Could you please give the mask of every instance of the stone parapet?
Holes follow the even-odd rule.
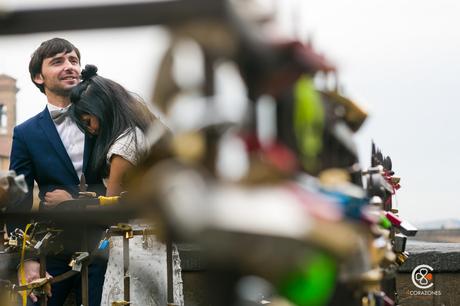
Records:
[[[460,305],[460,243],[429,242],[423,241],[408,241],[407,250],[410,254],[409,258],[400,268],[396,280],[396,284],[399,306],[422,306],[426,305],[441,306],[455,306]],[[428,265],[433,268],[432,275],[432,281],[433,285],[427,289],[421,289],[416,287],[412,279],[412,272],[418,265]]]

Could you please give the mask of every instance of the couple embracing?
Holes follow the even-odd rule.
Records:
[[[95,191],[101,195],[113,196],[118,195],[124,190],[123,175],[138,162],[140,156],[149,146],[146,135],[147,131],[157,119],[148,109],[145,104],[119,84],[111,80],[98,75],[96,66],[88,65],[81,72],[80,51],[66,39],[54,38],[42,43],[32,55],[29,66],[30,75],[33,82],[47,98],[47,106],[42,112],[19,125],[14,129],[10,168],[18,174],[24,174],[29,188],[29,193],[25,200],[11,207],[11,211],[28,211],[32,208],[34,180],[39,188],[40,208],[52,208],[62,202],[78,197],[80,179],[84,177],[90,191]],[[121,276],[116,261],[122,260],[111,255],[107,270],[107,260],[103,258],[94,259],[89,267],[89,297],[91,306],[108,305],[115,299],[121,299],[122,294]],[[133,304],[142,305],[155,305],[166,304],[165,288],[166,278],[166,251],[161,243],[155,242],[149,250],[137,250],[152,257],[144,260],[155,262],[146,275],[160,275],[159,279],[146,280],[157,284],[153,300],[146,292],[139,296],[132,296]],[[64,253],[47,257],[47,271],[51,277],[61,274],[70,269],[68,265],[71,254],[79,249],[70,243],[81,240],[81,232],[77,229],[65,232]],[[77,305],[81,304],[80,294],[81,286],[77,276],[64,281],[53,284],[48,301],[48,305],[62,306],[72,288],[76,291]],[[24,271],[25,281],[29,282],[39,277],[40,264],[32,258],[24,262]],[[96,235],[95,241],[89,242],[88,250],[92,250],[100,237]],[[29,302],[36,303],[38,298],[31,293]],[[115,254],[114,246],[111,251]]]

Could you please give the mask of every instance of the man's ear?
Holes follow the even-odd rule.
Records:
[[[41,73],[39,73],[35,75],[34,78],[34,82],[41,85],[45,82],[44,81],[43,77]]]

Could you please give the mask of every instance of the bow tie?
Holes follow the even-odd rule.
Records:
[[[63,122],[64,122],[65,118],[69,115],[68,112],[68,108],[69,107],[57,110],[51,110],[50,113],[51,117],[56,124],[59,125]]]

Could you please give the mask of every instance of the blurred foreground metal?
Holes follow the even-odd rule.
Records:
[[[309,44],[286,38],[275,38],[266,34],[272,16],[252,13],[245,9],[250,2],[185,0],[95,7],[10,11],[0,18],[0,35],[47,31],[161,24],[166,26],[171,36],[170,46],[164,56],[155,85],[154,103],[166,115],[173,133],[158,133],[154,125],[151,138],[155,140],[150,152],[136,169],[126,176],[128,194],[121,205],[110,207],[83,207],[42,212],[1,214],[1,218],[9,222],[17,220],[53,221],[54,225],[64,230],[77,224],[100,224],[111,225],[141,216],[156,225],[158,235],[167,241],[184,241],[199,246],[206,263],[204,304],[224,306],[245,306],[269,303],[276,305],[395,305],[397,301],[395,278],[397,268],[409,257],[405,249],[407,237],[415,235],[417,229],[398,216],[391,200],[400,186],[390,158],[385,156],[373,145],[371,167],[364,170],[360,168],[353,135],[366,119],[366,112],[340,92],[335,67]],[[231,121],[221,106],[217,83],[224,65],[242,85],[239,95],[246,105],[244,117]],[[181,66],[180,50],[191,53],[192,61],[201,63],[198,68],[200,77]],[[178,119],[177,114],[188,114],[187,104],[203,109],[194,118]],[[263,126],[274,129],[271,134],[262,134]],[[85,15],[85,23],[69,22],[78,18]],[[328,85],[327,78],[335,78],[335,86]],[[125,299],[118,304],[129,302],[129,294],[125,293]],[[130,236],[131,230],[125,230],[122,235]]]

